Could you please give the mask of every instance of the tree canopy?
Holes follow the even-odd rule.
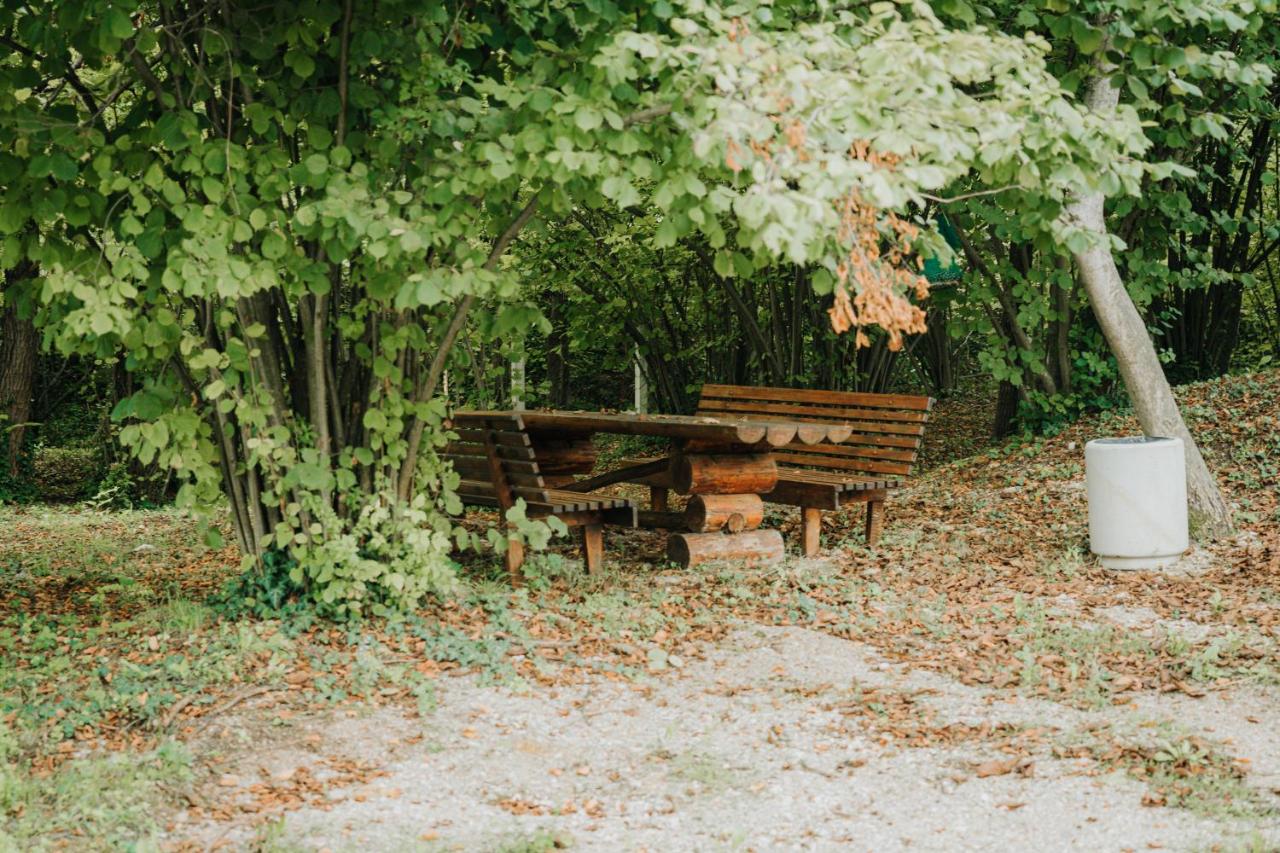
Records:
[[[1274,29],[1265,3],[1100,2],[1068,10],[1053,2],[978,9],[963,3],[706,3],[522,2],[438,4],[323,0],[291,4],[78,1],[0,4],[0,231],[0,268],[35,265],[6,288],[60,352],[121,362],[138,384],[114,409],[125,447],[180,479],[179,504],[199,509],[228,501],[237,541],[251,562],[276,554],[296,585],[336,614],[404,606],[452,584],[451,548],[476,544],[451,518],[457,476],[435,457],[446,436],[443,373],[474,356],[454,345],[476,328],[493,341],[551,328],[528,296],[531,279],[562,274],[538,262],[540,246],[512,257],[522,232],[596,242],[591,223],[626,223],[647,252],[685,252],[720,283],[799,271],[834,327],[866,345],[882,328],[891,350],[927,330],[922,258],[951,255],[934,219],[942,204],[955,209],[968,261],[980,274],[967,298],[987,305],[960,318],[991,339],[985,362],[996,376],[1052,397],[1064,384],[1038,329],[1065,323],[1079,300],[1059,259],[1091,239],[1062,214],[1072,194],[1111,195],[1139,304],[1176,300],[1191,287],[1224,282],[1208,258],[1241,233],[1276,239],[1259,201],[1270,173],[1248,156],[1274,118]],[[1089,112],[1075,95],[1100,51],[1116,63],[1129,96],[1113,116]],[[1161,225],[1177,219],[1191,237],[1174,260],[1152,256]],[[1240,167],[1246,171],[1242,209],[1206,202]],[[1273,251],[1248,238],[1229,263],[1254,268]],[[1030,282],[1034,266],[1048,268],[1045,288]]]

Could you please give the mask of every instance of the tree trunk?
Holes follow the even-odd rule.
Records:
[[[546,340],[546,364],[549,386],[549,404],[551,408],[562,409],[569,407],[569,321],[566,308],[566,300],[563,294],[552,294],[549,299],[547,317],[552,329]]]
[[[999,385],[991,432],[992,438],[997,439],[1006,438],[1014,432],[1019,400],[1018,388],[1009,381],[1001,381]]]
[[[1075,197],[1066,210],[1074,223],[1095,236],[1089,249],[1075,254],[1081,280],[1103,333],[1114,354],[1140,424],[1147,435],[1181,438],[1185,447],[1189,503],[1195,529],[1202,535],[1210,538],[1231,532],[1232,528],[1230,511],[1184,422],[1144,322],[1124,286],[1111,251],[1104,215],[1104,198],[1100,192]],[[1105,115],[1113,112],[1118,101],[1118,91],[1107,74],[1092,79],[1085,93],[1085,104],[1094,112]]]
[[[19,280],[34,277],[36,268],[34,264],[24,263],[6,272],[6,299],[0,319],[0,418],[3,422],[0,427],[7,432],[5,464],[10,477],[19,476],[19,462],[26,425],[30,418],[39,338],[32,321],[19,315],[14,287]]]

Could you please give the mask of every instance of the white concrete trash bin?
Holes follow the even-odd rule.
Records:
[[[1156,569],[1175,563],[1189,545],[1184,449],[1181,439],[1161,437],[1100,438],[1087,443],[1085,449],[1090,545],[1103,566],[1112,569]]]

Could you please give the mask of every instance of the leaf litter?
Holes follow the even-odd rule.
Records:
[[[14,656],[2,691],[5,724],[19,730],[34,773],[49,776],[65,762],[98,751],[143,751],[171,737],[199,742],[217,734],[219,717],[310,720],[349,707],[406,707],[420,716],[433,714],[432,685],[442,677],[475,672],[518,689],[550,690],[600,679],[641,685],[701,660],[739,624],[797,626],[868,645],[890,661],[999,694],[1039,698],[1079,708],[1125,707],[1143,692],[1171,692],[1194,698],[1277,682],[1277,621],[1280,617],[1280,446],[1280,371],[1184,388],[1183,406],[1242,523],[1238,535],[1198,550],[1196,572],[1107,573],[1088,558],[1082,478],[1083,443],[1095,435],[1134,432],[1133,420],[1113,412],[1072,425],[1054,437],[1011,441],[969,458],[937,464],[892,499],[886,536],[875,550],[862,545],[858,513],[824,514],[825,560],[790,562],[776,569],[676,571],[663,563],[661,532],[610,533],[608,574],[587,579],[572,561],[575,545],[557,548],[566,559],[514,592],[491,583],[492,563],[472,558],[475,595],[426,608],[406,624],[368,624],[354,628],[259,619],[228,625],[211,613],[155,615],[173,601],[203,602],[235,572],[235,553],[197,546],[190,523],[173,513],[54,513],[9,508],[0,541],[8,583],[0,585]],[[1001,755],[969,768],[979,779],[1032,772],[1053,731],[940,720],[913,695],[873,691],[828,708],[914,749],[976,742]],[[256,783],[250,813],[276,813],[316,802],[326,787],[374,778],[372,765],[320,778],[304,767],[286,781]],[[212,647],[236,661],[225,670],[191,682],[155,675],[166,661],[208,654]],[[1102,765],[1148,766],[1155,756],[1130,745],[1087,751]],[[213,806],[224,794],[214,785],[191,811],[229,820],[245,820],[246,809]],[[1214,759],[1163,768],[1212,767],[1235,779],[1248,775],[1235,761]],[[1139,629],[1114,622],[1114,609],[1155,614],[1155,623]],[[104,693],[112,697],[71,725],[69,707]],[[1153,805],[1185,802],[1173,782],[1153,791]],[[57,677],[33,684],[22,673],[44,676],[49,658],[67,658]],[[770,516],[792,541],[799,519],[783,510]],[[930,432],[948,440],[945,404]],[[130,682],[123,698],[112,695],[112,683]]]

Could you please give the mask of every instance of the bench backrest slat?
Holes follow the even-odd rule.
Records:
[[[908,475],[914,465],[934,400],[925,396],[708,384],[702,388],[697,414],[847,424],[855,430],[847,441],[838,445],[824,444],[811,445],[795,442],[779,449],[775,457],[781,464],[849,473]]]
[[[460,413],[453,418],[453,431],[459,436],[445,448],[442,458],[450,462],[462,478],[457,492],[465,503],[495,505],[505,509],[519,498],[523,498],[531,509],[550,507],[552,503],[547,494],[546,485],[539,468],[532,445],[521,418],[517,415],[508,416],[488,415],[480,417]]]

